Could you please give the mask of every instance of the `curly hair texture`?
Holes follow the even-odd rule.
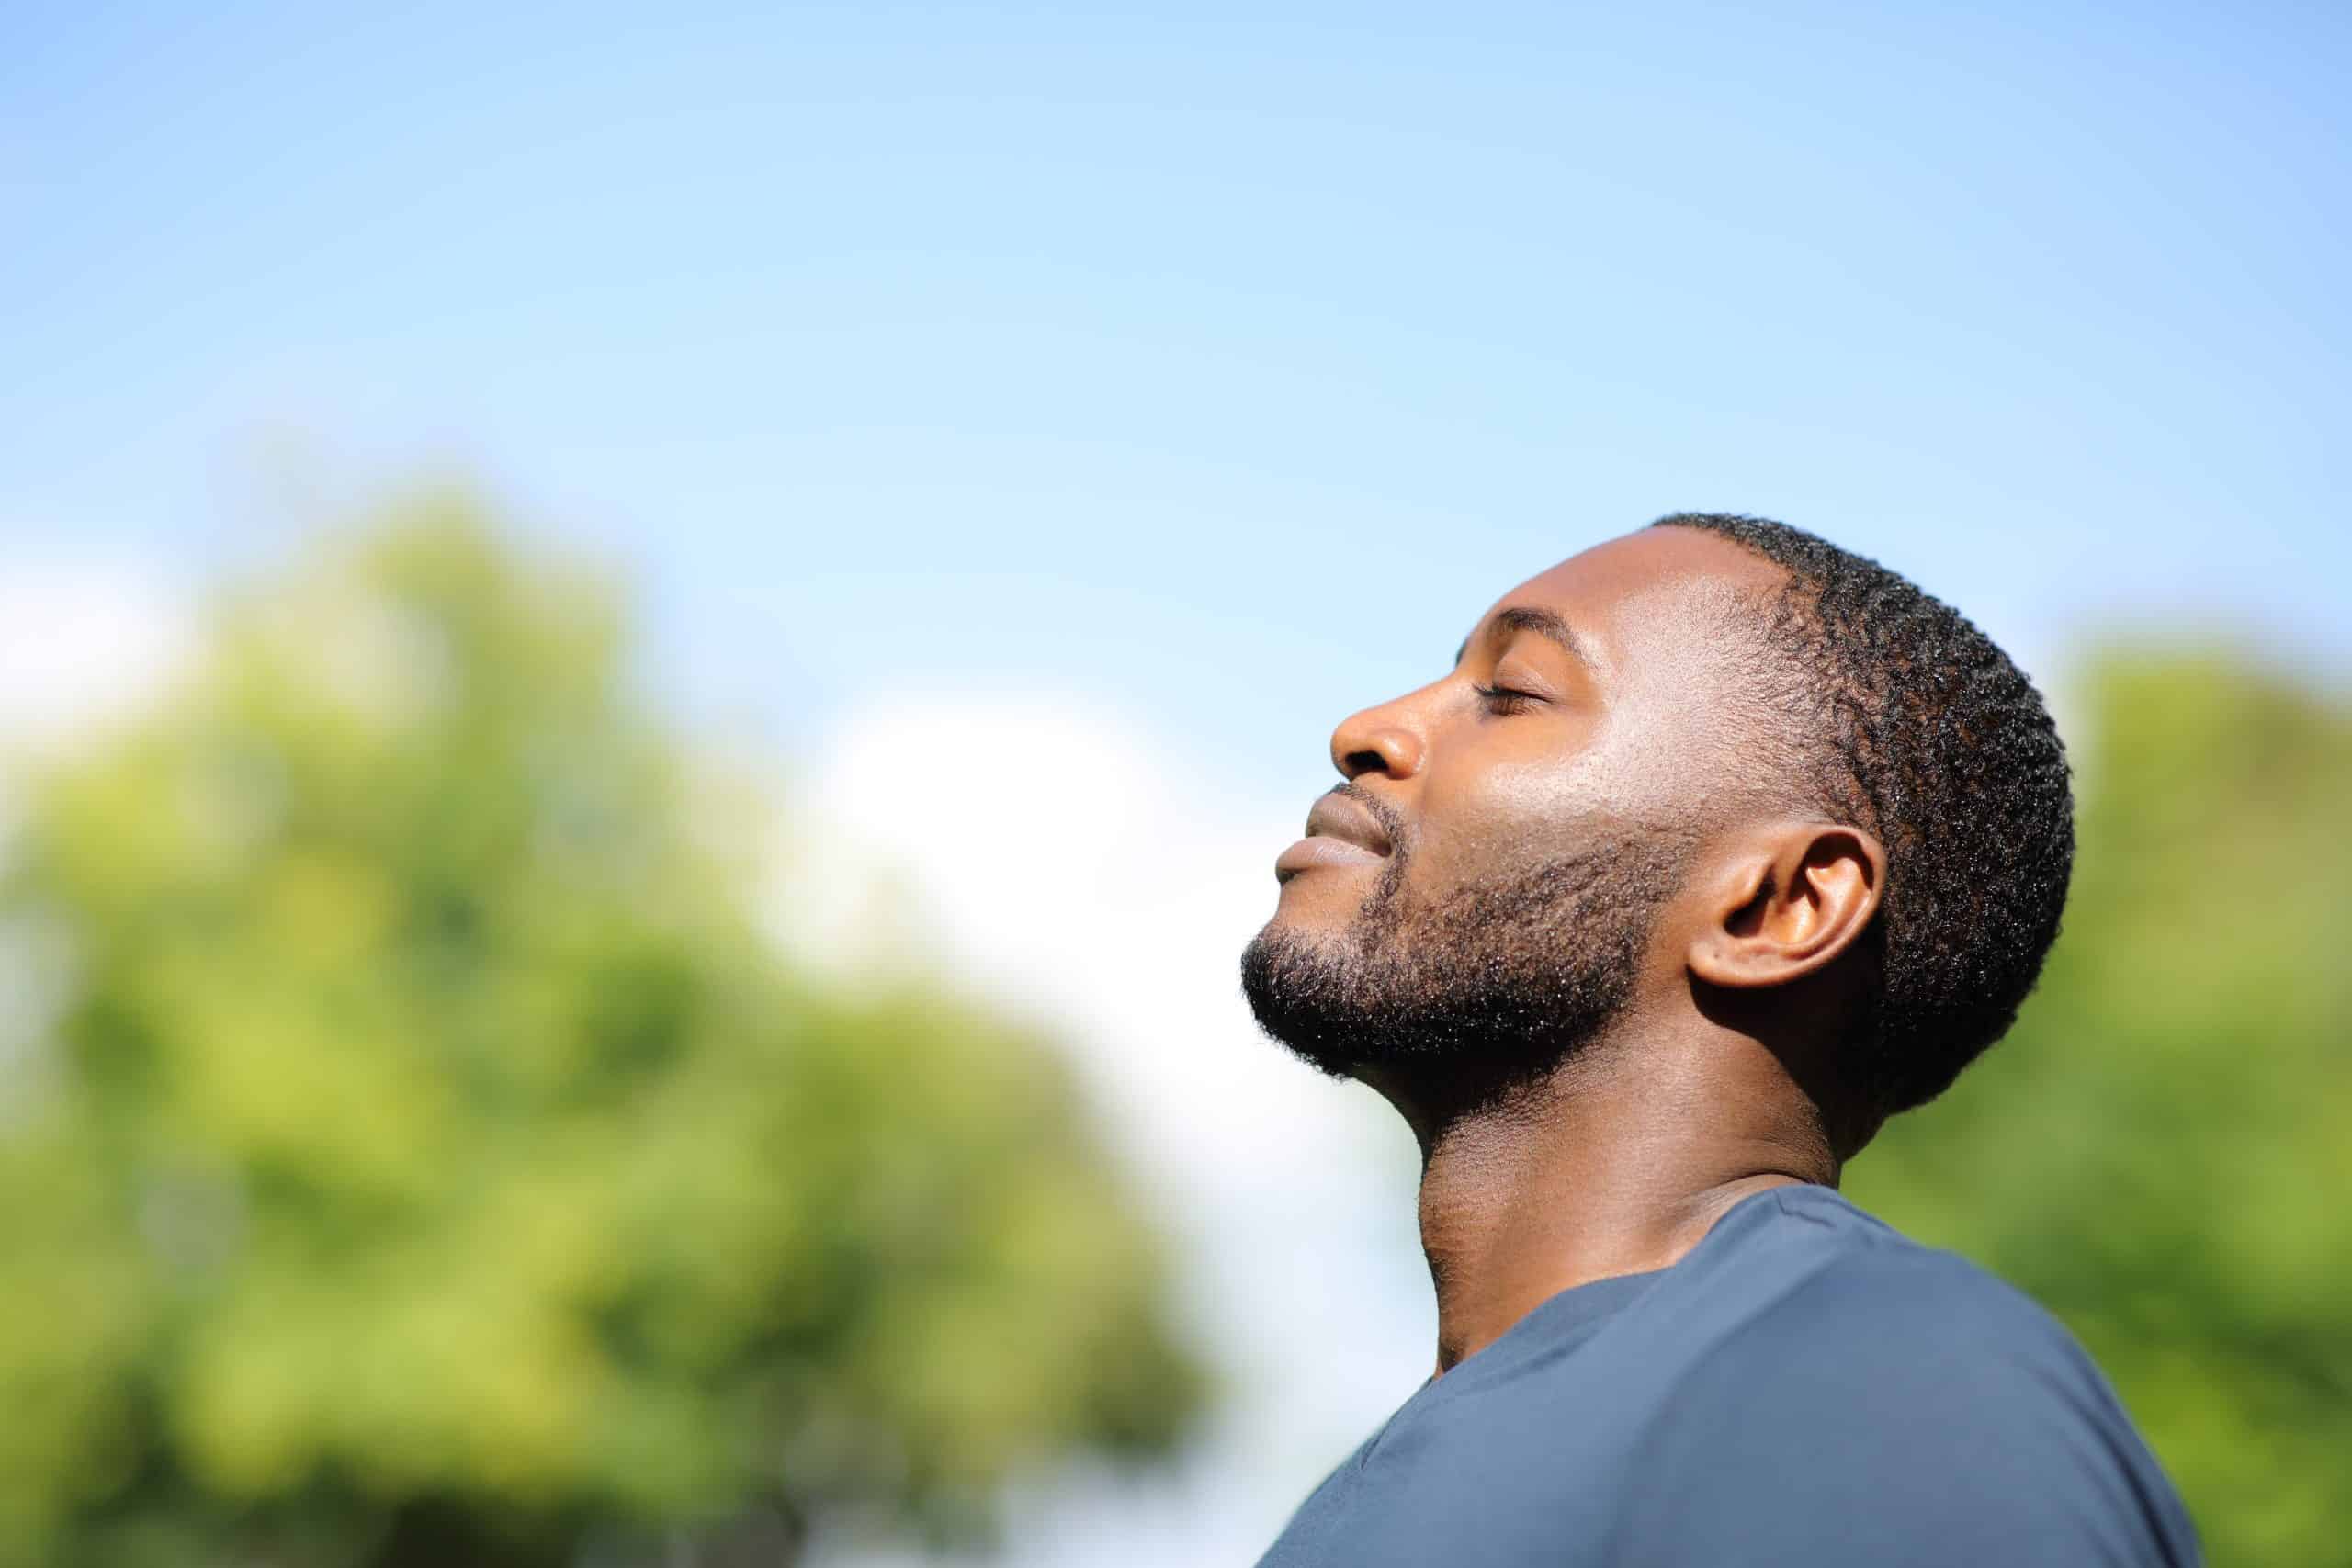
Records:
[[[2069,767],[2041,696],[2006,654],[1961,614],[1881,565],[1781,522],[1733,514],[1676,513],[1651,525],[1705,530],[1786,569],[1788,582],[1760,608],[1765,645],[1790,665],[1785,708],[1793,723],[1802,792],[1837,817],[1876,835],[1887,852],[1886,889],[1870,937],[1877,949],[1876,983],[1839,1046],[1838,1077],[1860,1096],[1871,1123],[1932,1100],[2012,1024],[2059,931],[2075,848]]]

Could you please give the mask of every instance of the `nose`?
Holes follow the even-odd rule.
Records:
[[[1330,760],[1344,778],[1352,781],[1368,773],[1380,773],[1402,781],[1419,770],[1426,753],[1426,742],[1402,699],[1360,711],[1340,723],[1330,739]]]

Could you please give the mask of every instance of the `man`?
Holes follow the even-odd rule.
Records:
[[[2073,856],[2072,803],[2063,748],[2033,686],[1973,624],[1894,573],[1796,529],[1759,519],[1684,513],[1589,550],[1513,589],[1476,624],[1449,674],[1340,724],[1329,750],[1343,776],[1278,861],[1279,908],[1243,956],[1243,986],[1261,1027],[1312,1065],[1372,1085],[1405,1115],[1423,1150],[1419,1220],[1439,1306],[1437,1372],[1304,1503],[1261,1568],[1520,1565],[2189,1564],[2198,1553],[2187,1514],[2099,1373],[2055,1320],[1979,1269],[1903,1238],[1838,1195],[1839,1172],[1889,1116],[1931,1099],[2011,1023],[2057,931]]]

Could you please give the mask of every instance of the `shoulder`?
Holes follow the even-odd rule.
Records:
[[[1779,1381],[1861,1364],[1913,1382],[1958,1372],[1972,1386],[1991,1368],[2035,1368],[2041,1376],[2097,1378],[2097,1371],[2063,1325],[2021,1292],[1958,1255],[1915,1242],[1826,1187],[1793,1186],[1763,1192],[1736,1206],[1674,1271],[1661,1297],[1679,1298],[1690,1345],[1685,1372],[1697,1380]]]
[[[1843,1431],[1902,1436],[1907,1447],[1958,1444],[1973,1434],[2010,1441],[2032,1430],[2131,1430],[2111,1389],[2072,1334],[2045,1309],[1990,1272],[1955,1254],[1910,1240],[1826,1188],[1775,1190],[1735,1212],[1705,1283],[1716,1303],[1714,1329],[1680,1370],[1677,1409],[1732,1406],[1744,1420],[1773,1418],[1787,1426],[1817,1427],[1835,1421]]]
[[[1632,1490],[1658,1505],[1706,1477],[1737,1476],[1741,1508],[1700,1529],[1737,1527],[1736,1540],[1817,1561],[2184,1562],[2195,1556],[2185,1514],[2105,1379],[2067,1329],[2022,1292],[1960,1257],[1908,1240],[1825,1189],[1779,1190],[1743,1205],[1711,1271],[1736,1304],[1682,1370],[1642,1436]]]
[[[1913,1241],[1826,1189],[1774,1190],[1753,1206],[1753,1233],[1799,1237],[1780,1247],[1803,1258],[1801,1269],[1786,1271],[1777,1289],[1755,1301],[1709,1354],[1706,1370],[1727,1375],[1766,1375],[1792,1364],[1861,1361],[1914,1381],[1961,1372],[1973,1385],[1992,1368],[2033,1368],[2043,1375],[2098,1377],[2095,1368],[2064,1325],[2023,1292],[1959,1255]]]

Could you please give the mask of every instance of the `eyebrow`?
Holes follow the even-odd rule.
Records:
[[[1584,665],[1589,672],[1598,672],[1598,663],[1584,642],[1566,618],[1550,610],[1529,606],[1513,606],[1498,611],[1486,628],[1485,640],[1494,643],[1517,631],[1529,631],[1551,640]],[[1470,649],[1472,638],[1465,637],[1453,662],[1458,666]]]

